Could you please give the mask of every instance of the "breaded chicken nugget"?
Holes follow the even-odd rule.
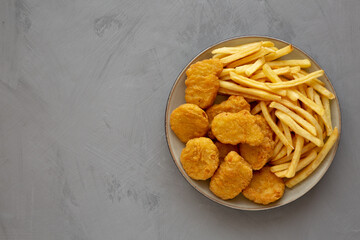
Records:
[[[273,140],[273,132],[263,117],[259,115],[256,115],[256,121],[259,126],[260,126],[265,137],[264,138],[262,143],[258,146],[251,146],[248,144],[240,144],[239,147],[240,153],[243,158],[251,165],[253,170],[258,170],[262,168],[267,162],[270,157],[272,156],[275,145],[275,143]]]
[[[226,156],[227,156],[229,152],[234,151],[238,153],[239,152],[238,147],[237,145],[225,144],[222,143],[217,141],[215,144],[219,151],[219,158],[220,162],[222,162]]]
[[[246,143],[253,146],[257,146],[261,144],[264,138],[264,134],[261,128],[257,123],[257,118],[249,113],[247,110],[243,110],[237,113],[221,113],[215,116],[212,122],[211,127],[212,132],[217,139],[222,143],[235,145],[241,143]]]
[[[213,75],[219,76],[223,69],[223,65],[221,61],[218,59],[206,59],[208,60],[203,60],[191,65],[186,72],[187,76],[189,77],[193,75],[198,75],[202,76]]]
[[[205,136],[208,130],[209,126],[208,118],[205,112],[201,108],[194,104],[182,104],[172,112],[170,116],[170,126],[173,131],[182,142],[186,143],[189,139]]]
[[[284,194],[285,186],[283,179],[278,177],[270,171],[270,167],[264,167],[259,171],[255,171],[252,179],[250,183],[243,191],[243,195],[248,199],[256,203],[265,205],[273,202],[281,198]]]
[[[251,167],[239,154],[233,151],[226,156],[224,160],[220,165],[218,169],[215,173],[210,182],[210,190],[217,196],[224,200],[235,198],[244,188],[248,186],[252,178],[252,171]]]
[[[210,138],[201,137],[199,138],[195,138],[188,141],[185,148],[182,151],[180,158],[183,167],[187,174],[192,178],[196,180],[205,180],[213,176],[214,173],[218,167],[219,163],[219,153],[217,148]]]
[[[187,103],[195,104],[204,109],[212,105],[216,98],[218,89],[220,84],[217,76],[212,74],[204,76],[200,75],[192,75],[186,79],[185,83],[187,87],[185,91],[185,99]]]
[[[206,110],[208,117],[210,125],[214,117],[220,113],[225,112],[229,112],[234,113],[238,112],[242,110],[246,110],[250,111],[250,104],[241,96],[230,96],[227,100],[222,102],[219,104],[215,104]],[[209,129],[208,136],[209,138],[213,139],[216,137],[212,134],[211,129]]]

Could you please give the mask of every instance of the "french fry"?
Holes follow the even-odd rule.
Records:
[[[219,94],[228,95],[241,96],[245,98],[245,100],[249,102],[249,103],[255,101],[268,101],[268,100],[255,96],[250,95],[245,93],[242,93],[234,91],[220,87],[218,91]]]
[[[279,83],[283,81],[278,77],[278,76],[271,68],[268,64],[269,63],[267,63],[263,65],[263,71],[266,77],[270,79],[269,80],[273,83]]]
[[[230,75],[225,75],[227,76],[220,77],[219,80],[227,81],[232,80],[230,77]]]
[[[255,63],[250,66],[250,67],[245,70],[245,74],[249,77],[250,76],[261,67],[263,67],[261,66],[265,63],[265,59],[266,58],[263,57],[259,58],[259,59],[255,61]]]
[[[330,114],[330,109],[329,100],[325,97],[324,96],[325,102],[327,102],[328,106],[326,106],[327,110],[323,115],[320,115],[320,119],[321,119],[323,124],[324,124],[326,129],[327,135],[328,137],[331,134],[332,130],[331,122],[331,118],[329,115],[328,117],[326,112],[328,111],[328,114]],[[324,106],[323,107],[323,103],[320,98],[319,94],[315,93],[314,92],[314,97],[315,103],[322,107],[326,110]]]
[[[261,109],[265,119],[269,125],[270,127],[275,133],[279,138],[282,143],[286,146],[291,146],[292,150],[293,148],[293,147],[288,141],[285,136],[280,130],[276,124],[272,119],[270,115],[266,105],[264,101],[260,102]]]
[[[226,57],[220,59],[223,64],[226,65],[232,62],[245,57],[254,53],[260,50],[261,46],[261,43],[257,43],[259,44],[254,44],[254,46],[248,47],[248,48],[230,55]]]
[[[289,88],[297,86],[308,82],[313,80],[315,78],[323,75],[324,71],[323,70],[319,70],[314,72],[313,72],[303,77],[297,78],[297,79],[285,82],[279,82],[267,83],[267,85],[271,88],[276,89]]]
[[[312,87],[322,95],[330,99],[334,99],[335,97],[336,96],[324,87],[319,84],[312,82],[308,82],[307,84]]]
[[[220,59],[229,55],[230,54],[219,53],[212,56],[214,57],[211,58],[215,58]]]
[[[281,141],[278,141],[278,142],[275,146],[272,157],[273,158],[278,154],[284,145]]]
[[[290,72],[291,70],[291,68],[289,67],[284,67],[276,69],[273,70],[275,74],[280,75],[282,75]],[[251,78],[255,80],[260,79],[266,77],[263,71],[261,70],[254,73],[256,74],[251,77]]]
[[[222,81],[220,79],[220,87],[223,88],[237,92],[243,93],[254,96],[264,99],[269,100],[280,100],[281,98],[282,97],[266,92],[261,90],[248,88],[242,87],[236,84],[230,82]]]
[[[293,145],[292,141],[292,137],[289,129],[288,126],[281,121],[278,122],[280,122],[282,126],[283,132],[285,136],[291,145]],[[289,156],[292,151],[292,148],[288,147],[287,146],[287,150],[286,155]]]
[[[311,100],[313,101],[314,99],[314,89],[312,87],[308,87],[306,90],[307,97]]]
[[[230,73],[231,72],[235,71],[235,68],[224,68],[221,73],[220,72],[219,78],[226,76],[228,76]]]
[[[269,162],[273,165],[276,165],[288,162],[291,160],[294,154],[294,152],[293,152],[288,156],[286,156],[280,159],[275,161],[274,161]],[[316,145],[314,143],[310,142],[304,146],[301,152],[301,155],[303,155],[310,151],[311,150],[315,149],[316,147]]]
[[[294,74],[300,72],[298,71],[302,71],[301,70],[300,66],[294,66],[290,68],[290,74]]]
[[[297,73],[299,73],[298,77],[304,76],[309,74],[309,73],[302,69]],[[315,82],[320,84],[321,86],[325,86],[325,83],[318,79],[315,79]]]
[[[303,147],[304,143],[304,139],[302,136],[298,135],[297,134],[296,139],[294,154],[289,167],[285,175],[288,178],[290,178],[294,176],[296,172],[296,168],[300,159],[301,155],[301,151]]]
[[[283,112],[278,110],[276,110],[275,115],[286,124],[288,125],[290,129],[291,129],[297,134],[307,139],[315,144],[320,147],[322,146],[322,143],[320,139],[311,134],[303,128],[297,124],[294,120]]]
[[[264,48],[264,47],[260,49],[260,51],[254,53],[248,56],[233,62],[227,65],[227,67],[235,67],[243,65],[251,62],[257,60],[257,59],[262,57],[271,52],[272,50],[268,48]]]
[[[297,172],[301,170],[308,165],[316,158],[317,154],[318,153],[314,150],[312,151],[311,151],[309,155],[304,158],[300,159],[300,160],[296,168],[295,172]],[[287,177],[286,174],[286,173],[288,170],[287,168],[281,171],[278,171],[274,174],[276,175],[282,178]],[[284,163],[288,166],[290,166],[290,163]],[[279,164],[278,166],[280,166]],[[284,165],[283,167],[285,167]]]
[[[318,105],[314,102],[312,101],[302,94],[297,90],[293,90],[293,93],[294,91],[296,95],[297,94],[299,100],[310,108],[314,111],[320,115],[322,115],[326,112],[325,111],[323,107]]]
[[[273,47],[274,45],[275,44],[270,41],[264,41],[260,42],[257,42],[245,44],[239,46],[233,47],[226,47],[218,48],[212,51],[212,54],[234,54],[238,52],[243,51],[251,47],[256,46],[260,44],[264,47]]]
[[[233,72],[231,73],[230,74],[230,78],[235,82],[242,85],[259,89],[274,93],[282,96],[286,96],[286,91],[280,90],[281,91],[275,90],[275,91],[268,87],[267,87],[265,83],[262,83],[255,80],[253,80],[244,76],[239,75]]]
[[[285,183],[287,187],[291,188],[293,187],[304,180],[311,174],[315,171],[325,158],[326,156],[332,148],[337,141],[339,134],[338,128],[336,127],[335,126],[332,133],[315,159],[306,167],[298,173],[292,178],[286,181]]]
[[[254,115],[259,113],[260,111],[261,113],[261,107],[259,102],[256,106],[251,109],[251,114]]]
[[[253,65],[251,64],[247,64],[245,65],[239,66],[235,68],[235,72],[238,74],[240,74],[244,75],[246,70]]]
[[[288,54],[293,51],[293,49],[292,45],[289,45],[285,47],[280,49],[275,52],[270,54],[265,57],[265,60],[268,62],[272,61]]]
[[[321,99],[325,110],[324,119],[326,119],[326,121],[324,121],[324,123],[326,127],[326,131],[328,136],[330,136],[332,132],[332,128],[331,113],[330,104],[329,99],[324,96],[321,96]]]
[[[276,102],[272,102],[269,106],[271,108],[275,108],[279,110],[280,110],[288,115],[300,125],[308,131],[313,135],[316,136],[317,134],[315,126],[308,122],[300,116],[281,104]]]
[[[311,66],[311,62],[307,59],[295,59],[293,60],[287,60],[273,61],[268,63],[271,68],[275,68],[287,66],[300,66],[302,68],[307,68]]]
[[[275,157],[271,160],[275,161],[282,158],[282,157],[286,156],[287,151],[287,147],[285,146],[282,147],[282,148],[276,156],[273,156]]]

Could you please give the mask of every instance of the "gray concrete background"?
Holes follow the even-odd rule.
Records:
[[[360,115],[360,53],[360,1],[319,0],[315,1],[186,1],[52,0],[0,0],[0,239],[77,239],[323,239],[360,239],[360,173],[360,131],[358,126]],[[196,192],[183,178],[175,167],[168,151],[164,136],[164,111],[168,94],[175,79],[187,62],[201,50],[214,43],[229,37],[252,34],[272,36],[291,42],[311,55],[325,70],[332,81],[340,101],[342,113],[342,136],[337,155],[330,169],[318,185],[302,198],[284,207],[268,211],[258,212],[237,211],[217,205]]]

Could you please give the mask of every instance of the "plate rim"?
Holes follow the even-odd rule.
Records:
[[[305,195],[318,184],[328,170],[332,163],[336,155],[338,147],[340,142],[341,136],[341,128],[342,124],[341,119],[341,110],[339,100],[337,96],[334,88],[331,81],[327,75],[325,70],[307,53],[299,48],[295,45],[284,40],[273,37],[262,35],[247,35],[245,36],[238,36],[227,38],[223,40],[217,42],[207,47],[194,56],[183,68],[178,75],[175,80],[171,87],[167,100],[165,110],[165,119],[164,123],[165,133],[165,137],[170,154],[172,159],[178,170],[190,185],[205,197],[220,205],[228,207],[232,209],[247,211],[259,211],[268,210],[276,208],[287,205],[304,196]],[[335,102],[340,113],[336,117],[338,118],[339,126],[338,125],[339,136],[334,146],[332,147],[333,151],[329,157],[331,158],[329,165],[325,169],[325,171],[316,178],[313,184],[307,187],[302,195],[285,203],[281,204],[275,204],[271,206],[267,207],[264,204],[263,208],[247,208],[237,207],[231,204],[227,204],[226,202],[221,202],[215,197],[208,194],[204,192],[195,185],[191,183],[189,177],[185,172],[181,171],[181,166],[175,161],[174,154],[170,146],[169,131],[168,127],[169,119],[168,120],[169,112],[169,103],[173,94],[174,90],[179,83],[180,78],[188,68],[196,59],[211,48],[223,43],[239,39],[245,39],[248,38],[261,38],[269,40],[275,40],[289,45],[292,44],[293,48],[297,50],[303,54],[308,58],[315,64],[317,68],[324,70],[324,77],[326,78],[330,85],[332,92],[335,96]]]

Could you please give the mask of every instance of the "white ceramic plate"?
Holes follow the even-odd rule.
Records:
[[[171,112],[180,105],[185,103],[185,89],[186,69],[192,64],[198,61],[212,57],[211,52],[214,49],[225,46],[229,47],[257,41],[262,41],[269,40],[274,42],[276,47],[281,48],[289,44],[284,41],[267,37],[247,36],[230,39],[216,44],[204,50],[193,59],[189,63],[181,72],[175,82],[170,92],[167,104],[165,116],[165,127],[166,137],[170,152],[177,167],[187,181],[198,191],[208,198],[218,203],[235,209],[248,210],[264,210],[282,206],[295,200],[302,196],[312,188],[323,176],[333,161],[337,148],[339,140],[328,154],[324,161],[315,172],[304,181],[296,186],[292,189],[287,188],[283,196],[280,200],[265,206],[253,203],[242,196],[242,194],[231,200],[224,201],[213,194],[209,189],[209,181],[197,181],[192,179],[187,175],[182,166],[180,160],[180,156],[182,149],[186,146],[176,136],[171,130],[169,121]],[[311,72],[321,69],[317,63],[312,58],[302,51],[294,46],[293,52],[282,58],[285,59],[301,59],[308,58],[313,65],[307,70]],[[337,127],[341,133],[341,117],[338,99],[331,100],[332,119],[333,127]],[[326,87],[336,95],[333,87],[326,74],[319,79],[325,83]]]

